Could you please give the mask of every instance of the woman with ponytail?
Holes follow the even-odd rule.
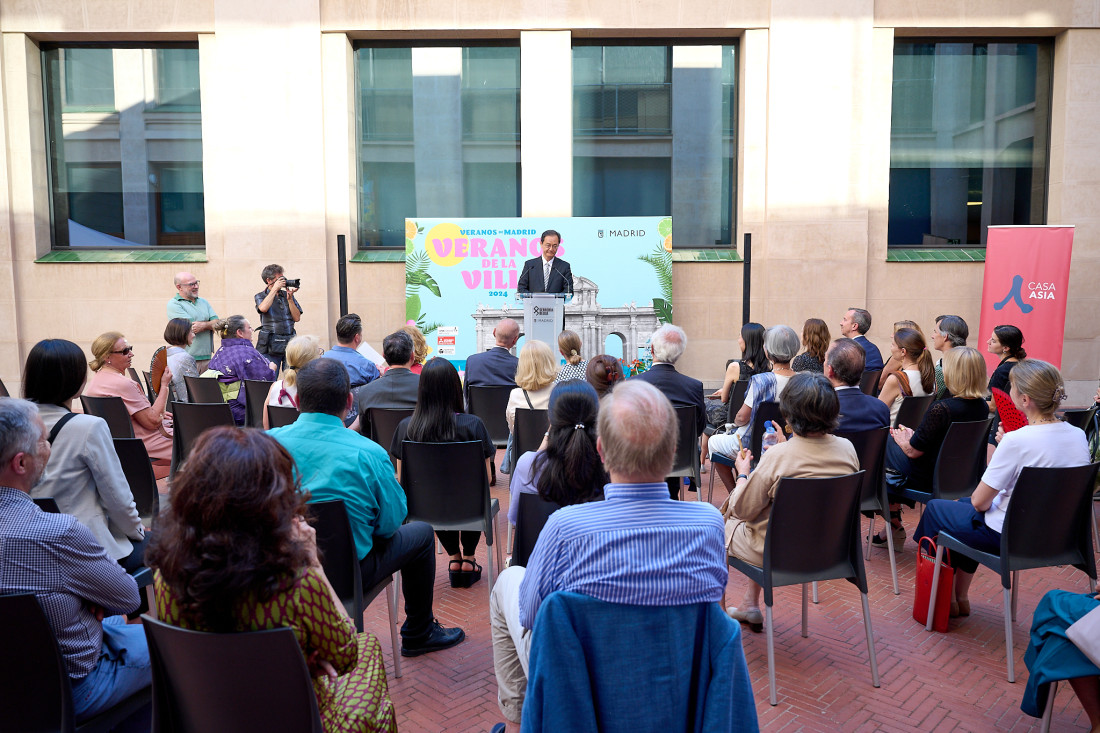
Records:
[[[903,398],[910,396],[923,396],[933,393],[935,386],[935,369],[931,356],[927,350],[924,338],[916,329],[900,328],[893,335],[890,347],[890,355],[901,363],[901,369],[888,376],[878,398],[891,409],[891,427],[897,427],[896,418]]]
[[[218,378],[224,396],[231,409],[235,423],[239,426],[245,425],[247,408],[240,390],[243,379],[260,380],[269,382],[275,379],[276,365],[257,351],[252,342],[253,330],[248,320],[239,314],[226,319],[219,333],[221,340],[220,347],[210,360],[207,370],[218,372]]]
[[[581,380],[585,379],[588,362],[580,354],[582,347],[581,338],[576,332],[569,330],[564,330],[558,335],[557,342],[560,353],[567,363],[561,366],[555,379],[556,383],[574,380]]]
[[[603,487],[609,481],[596,448],[596,423],[598,415],[599,401],[595,389],[585,381],[571,380],[558,384],[552,391],[549,403],[550,426],[538,451],[524,453],[518,460],[510,485],[509,522],[516,524],[518,508],[519,493],[537,493],[545,500],[564,506],[603,499]]]
[[[292,339],[287,345],[285,353],[285,362],[282,379],[274,382],[269,390],[266,404],[298,408],[298,398],[296,386],[297,372],[307,364],[321,355],[323,350],[317,337],[310,335],[300,335]],[[263,415],[263,429],[269,429],[268,411],[265,407]]]

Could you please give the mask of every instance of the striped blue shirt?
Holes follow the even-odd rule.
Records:
[[[541,601],[553,591],[572,591],[614,603],[656,606],[682,605],[721,600],[728,576],[723,520],[719,512],[708,503],[672,501],[666,483],[605,485],[605,501],[564,507],[552,514],[541,533],[520,587],[520,621],[525,628],[532,629]]]

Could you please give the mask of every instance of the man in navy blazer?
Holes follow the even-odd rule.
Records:
[[[522,293],[573,293],[573,278],[569,263],[555,256],[560,244],[560,234],[552,229],[542,233],[540,239],[543,255],[525,262],[517,284],[517,292]]]
[[[470,355],[466,362],[463,391],[466,408],[469,409],[469,387],[474,386],[506,386],[515,387],[515,375],[518,365],[518,358],[509,352],[519,338],[519,327],[515,320],[506,317],[498,323],[494,330],[495,346],[484,352]]]
[[[851,338],[865,350],[865,362],[864,369],[869,370],[883,370],[884,363],[878,347],[868,340],[865,335],[871,326],[871,315],[867,310],[853,307],[848,309],[840,324],[840,330],[841,336]]]
[[[880,400],[862,392],[859,385],[864,369],[865,354],[862,348],[854,339],[840,337],[831,344],[826,354],[824,372],[836,390],[840,405],[840,412],[837,432],[850,433],[890,426],[890,409]]]
[[[358,411],[360,432],[365,436],[370,437],[370,423],[368,409],[373,408],[408,409],[416,407],[419,382],[419,375],[412,372],[411,368],[415,362],[414,345],[412,338],[407,332],[400,330],[387,336],[383,341],[383,356],[389,366],[386,372],[379,378],[360,388],[356,394],[356,403]]]

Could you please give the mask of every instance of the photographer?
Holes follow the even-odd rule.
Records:
[[[254,296],[257,311],[262,319],[256,346],[257,350],[275,364],[277,369],[281,368],[285,359],[286,344],[296,335],[294,324],[300,320],[302,310],[294,296],[301,280],[286,280],[282,266],[271,264],[262,269],[261,277],[266,285],[265,289]]]

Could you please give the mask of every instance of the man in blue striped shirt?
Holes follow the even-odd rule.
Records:
[[[575,591],[611,603],[662,606],[720,601],[728,578],[723,521],[717,510],[709,504],[671,500],[665,479],[672,466],[679,427],[670,401],[653,386],[639,380],[628,380],[603,399],[599,415],[597,447],[612,481],[605,488],[605,501],[564,507],[553,514],[542,531],[527,568],[515,567],[502,571],[492,592],[490,611],[499,706],[506,719],[519,725],[527,682],[530,633],[542,600],[553,591]]]

